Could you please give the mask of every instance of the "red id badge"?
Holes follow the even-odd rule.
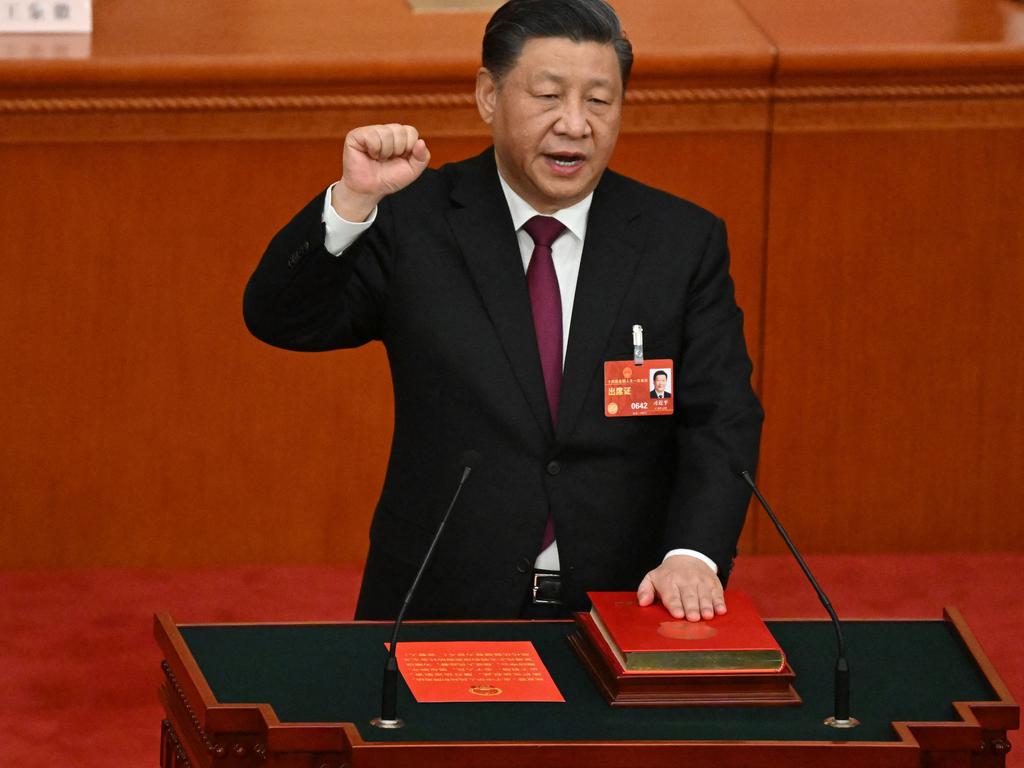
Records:
[[[645,360],[640,366],[631,361],[605,361],[605,414],[609,417],[650,416],[664,416],[673,414],[673,361],[669,359]]]

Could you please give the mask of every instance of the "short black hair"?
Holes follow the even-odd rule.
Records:
[[[664,376],[667,382],[668,375],[666,371],[662,370],[659,370],[653,373],[652,380],[656,379],[659,376]]]
[[[618,58],[623,87],[627,85],[633,61],[632,47],[623,30],[614,9],[604,0],[509,0],[494,13],[485,30],[482,47],[482,64],[498,82],[515,66],[527,41],[536,38],[567,38],[575,42],[593,42],[612,45]]]

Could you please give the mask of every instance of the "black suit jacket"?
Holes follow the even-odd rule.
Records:
[[[573,608],[586,608],[586,590],[632,590],[670,548],[694,548],[714,559],[727,579],[749,496],[736,471],[756,465],[762,411],[749,383],[751,370],[730,278],[724,226],[720,220],[694,205],[606,170],[594,194],[575,296],[556,428],[551,424],[520,253],[491,149],[476,158],[427,171],[413,185],[381,201],[375,224],[339,258],[323,249],[322,194],[314,198],[272,241],[245,290],[245,319],[253,334],[271,344],[294,350],[330,350],[382,339],[391,364],[395,401],[395,424],[390,461],[371,529],[371,548],[357,615],[364,618],[392,616],[458,481],[460,453],[475,448],[483,458],[465,488],[410,613],[438,617],[516,617],[521,609],[549,511],[554,517],[563,575]],[[632,325],[643,325],[647,356],[675,361],[675,413],[672,417],[609,418],[604,415],[603,361],[632,359]]]

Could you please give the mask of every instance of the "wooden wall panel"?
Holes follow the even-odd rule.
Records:
[[[1024,545],[1024,523],[1017,513],[1024,491],[1003,471],[1024,459],[1024,397],[1020,303],[1024,290],[1024,222],[1019,201],[1024,191],[1024,7],[999,0],[935,0],[895,3],[884,0],[853,0],[840,8],[811,0],[740,0],[778,50],[774,79],[765,301],[764,396],[768,418],[762,453],[762,483],[808,551],[1020,550]],[[781,548],[765,526],[757,535],[761,551]]]
[[[4,278],[0,283],[3,327],[17,330],[4,338],[4,561],[10,566],[105,564],[173,565],[271,560],[325,561],[334,557],[319,527],[302,524],[307,509],[324,518],[338,512],[344,487],[363,495],[376,489],[387,437],[374,438],[369,426],[389,418],[389,402],[361,403],[338,395],[338,357],[289,355],[263,347],[248,336],[240,318],[241,289],[267,237],[267,223],[291,215],[283,200],[302,201],[327,179],[337,152],[332,145],[161,144],[47,145],[0,149],[0,163],[19,183],[3,188]],[[341,424],[370,436],[346,461],[329,460],[328,451],[346,444]],[[387,370],[380,349],[369,348],[352,359],[371,372]],[[294,418],[300,405],[310,416]]]
[[[996,130],[919,130],[776,134],[773,145],[766,303],[763,394],[769,419],[762,454],[764,490],[792,523],[792,534],[809,551],[910,551],[1019,549],[1024,543],[1024,486],[1013,478],[1024,457],[1024,325],[1020,308],[1024,289],[1024,221],[1019,202],[1024,196],[1024,128]],[[766,526],[758,542],[762,552],[780,549]]]

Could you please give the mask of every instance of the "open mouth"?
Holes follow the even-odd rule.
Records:
[[[545,155],[556,167],[564,169],[571,169],[582,164],[585,159],[584,155],[577,153],[553,153]]]

